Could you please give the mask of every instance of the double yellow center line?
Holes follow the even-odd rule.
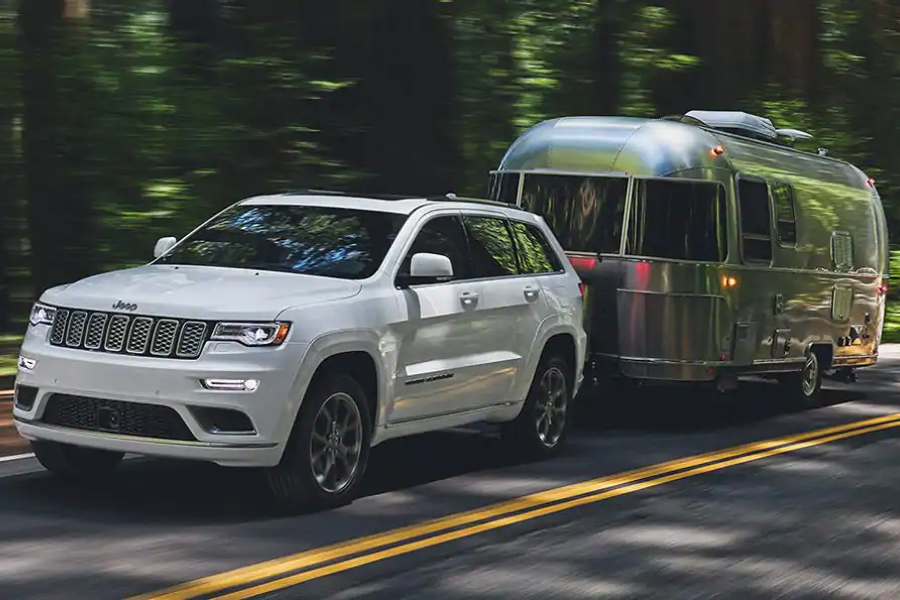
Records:
[[[584,505],[658,486],[663,484],[826,443],[900,426],[900,412],[884,416],[804,433],[753,443],[715,452],[698,455],[545,491],[486,507],[414,525],[249,566],[136,597],[130,600],[180,600],[221,593],[217,600],[235,600],[254,597],[376,562]]]

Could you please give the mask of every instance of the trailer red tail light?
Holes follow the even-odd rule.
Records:
[[[571,256],[571,255],[567,257],[574,268],[579,269],[589,270],[595,267],[598,262],[597,258],[593,257],[577,256]]]

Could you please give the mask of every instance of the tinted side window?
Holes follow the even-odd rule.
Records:
[[[404,260],[399,272],[403,274],[409,274],[412,257],[415,253],[424,252],[444,255],[450,258],[453,268],[454,280],[464,279],[471,276],[465,232],[459,218],[452,216],[436,217],[425,223],[417,235]]]
[[[463,216],[469,240],[469,247],[473,268],[473,277],[495,277],[513,275],[518,274],[518,266],[513,241],[505,220],[501,218],[473,216]]]
[[[694,261],[717,262],[723,261],[727,253],[724,190],[720,184],[701,182],[688,182],[673,180],[635,180],[635,190],[626,243],[626,254],[630,255]]]
[[[545,273],[559,271],[561,267],[555,253],[541,230],[530,224],[512,220],[510,224],[513,234],[519,259],[520,273]]]
[[[580,252],[618,253],[621,240],[627,182],[626,178],[526,174],[523,188],[522,207],[543,217],[565,250]]]
[[[741,236],[744,260],[769,262],[772,258],[771,237],[771,212],[767,185],[763,182],[749,180],[741,178],[738,182],[740,214],[741,220]]]
[[[793,189],[790,184],[780,183],[775,183],[772,187],[772,194],[775,206],[777,230],[778,240],[780,244],[792,246],[797,244],[795,205]]]

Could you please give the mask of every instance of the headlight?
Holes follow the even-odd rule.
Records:
[[[218,323],[215,328],[211,339],[221,341],[235,341],[248,346],[278,346],[286,339],[290,329],[290,323]]]
[[[29,319],[29,323],[33,326],[44,324],[45,325],[52,325],[57,312],[56,308],[38,302],[34,304]]]

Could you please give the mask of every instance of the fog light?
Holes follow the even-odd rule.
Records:
[[[26,371],[33,371],[37,364],[37,361],[23,356],[19,356],[18,361],[18,366],[19,370]]]
[[[240,391],[253,392],[258,389],[260,382],[254,379],[214,379],[213,378],[200,380],[203,387],[209,390],[226,391]]]

